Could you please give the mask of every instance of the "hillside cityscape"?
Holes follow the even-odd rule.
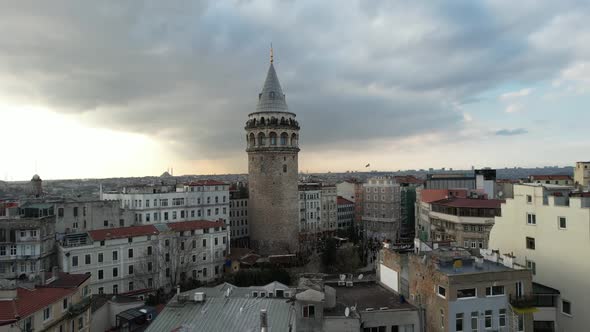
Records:
[[[448,4],[381,2],[320,3],[255,1],[182,3],[33,3],[1,4],[0,19],[9,36],[0,38],[5,50],[0,59],[0,115],[5,121],[0,136],[6,147],[0,167],[0,311],[0,332],[208,331],[273,332],[572,332],[589,331],[590,265],[584,254],[590,253],[590,162],[587,158],[588,88],[589,77],[587,20],[590,9],[585,3],[525,4],[494,2]],[[28,181],[22,180],[30,164],[36,165]],[[262,47],[273,37],[282,47]]]

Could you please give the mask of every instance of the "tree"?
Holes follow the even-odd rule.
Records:
[[[336,241],[335,239],[330,237],[325,241],[322,253],[322,263],[324,267],[324,269],[326,269],[330,270],[332,267],[336,262],[337,250],[337,246]]]

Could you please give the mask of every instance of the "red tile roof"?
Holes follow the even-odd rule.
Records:
[[[338,196],[337,199],[337,205],[352,205],[355,203],[351,201],[344,198],[340,196]]]
[[[432,202],[433,205],[442,205],[451,207],[474,208],[500,208],[501,204],[505,202],[505,200],[493,199],[481,199],[459,198],[451,198],[447,199],[444,199]]]
[[[534,180],[572,180],[571,176],[567,175],[531,175],[531,179]]]
[[[91,277],[91,273],[81,274],[73,274],[62,272],[58,272],[56,280],[52,281],[43,287],[58,288],[77,288],[88,279]],[[50,280],[48,279],[52,277],[52,272],[45,272],[46,280]]]
[[[227,183],[215,180],[198,180],[200,181],[195,181],[187,183],[185,183],[185,185],[192,186],[210,186],[223,185],[227,185]]]
[[[397,183],[404,184],[404,183],[409,184],[423,184],[425,181],[422,179],[417,178],[414,176],[409,175],[407,176],[394,176],[394,180],[395,179]]]
[[[26,317],[44,308],[49,305],[57,302],[76,291],[76,288],[59,288],[41,287],[31,290],[19,287],[17,290],[17,298],[12,300],[4,301],[0,301],[0,326],[9,324],[13,322]]]
[[[118,228],[114,228],[97,230],[93,230],[88,232],[89,236],[95,241],[102,241],[108,239],[126,238],[131,237],[151,235],[155,235],[159,233],[157,229],[152,225],[143,225],[139,226],[135,226]]]
[[[185,231],[201,229],[212,228],[217,227],[221,227],[225,226],[225,223],[221,221],[215,221],[217,222],[212,221],[200,220],[196,220],[192,221],[188,221],[169,223],[167,225],[171,230],[178,231]]]

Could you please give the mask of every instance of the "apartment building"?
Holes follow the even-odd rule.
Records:
[[[231,243],[232,247],[240,247],[245,248],[249,246],[249,234],[248,211],[248,189],[244,187],[240,187],[230,191],[229,215]]]
[[[590,188],[590,162],[576,162],[576,165],[574,169],[574,185],[577,186],[584,188],[587,190]]]
[[[354,202],[348,200],[342,197],[338,196],[337,199],[337,205],[338,227],[339,230],[346,230],[353,226],[354,220]]]
[[[120,201],[109,201],[99,200],[97,201],[68,201],[55,203],[56,219],[56,233],[60,234],[82,232],[107,228],[126,227],[133,225],[135,215],[133,211],[122,209]]]
[[[502,262],[473,257],[466,249],[457,247],[440,247],[434,250],[405,254],[401,254],[388,249],[381,249],[377,274],[381,283],[391,289],[405,295],[410,303],[424,309],[424,325],[427,331],[533,331],[533,304],[522,300],[533,292],[531,271],[515,264],[506,255]]]
[[[366,237],[379,240],[389,239],[395,241],[399,238],[401,221],[401,203],[400,186],[393,177],[384,176],[370,178],[367,182],[363,184],[364,191],[363,198],[363,225]]]
[[[68,274],[54,271],[53,273],[49,273],[39,285],[18,286],[14,284],[6,288],[0,289],[0,332],[16,332],[53,331],[68,332],[79,331],[86,332],[90,331],[91,315],[91,306],[89,286],[90,274]]]
[[[567,175],[533,175],[529,176],[529,182],[534,183],[551,184],[569,186],[573,186],[574,182],[571,176]]]
[[[337,199],[336,186],[328,184],[321,184],[321,222],[323,225],[325,230],[331,234],[335,234],[338,227],[337,210]]]
[[[496,217],[490,236],[489,248],[514,255],[515,261],[530,268],[533,272],[533,281],[557,289],[561,294],[557,319],[558,331],[584,331],[590,324],[590,318],[586,313],[590,303],[587,277],[590,273],[590,265],[582,258],[590,249],[590,194],[586,192],[574,192],[571,187],[546,184],[523,184],[514,186],[514,198],[506,200],[502,207],[501,216]]]
[[[363,183],[355,179],[350,179],[336,184],[337,188],[337,195],[342,197],[355,203],[354,211],[354,222],[360,225],[362,221],[363,211],[363,200],[364,192]]]
[[[0,218],[0,278],[10,279],[21,278],[32,278],[38,275],[41,271],[50,269],[53,265],[55,250],[54,246],[55,240],[55,216],[52,204],[34,203],[22,205],[17,211],[13,206],[12,213]],[[18,215],[14,212],[18,211]]]
[[[88,273],[92,275],[90,286],[94,294],[118,294],[163,287],[169,289],[179,283],[190,280],[209,281],[221,276],[224,257],[228,248],[228,237],[226,225],[222,221],[215,222],[201,220],[195,221],[174,222],[165,224],[144,225],[89,231],[85,233],[68,234],[58,244],[58,260],[60,268],[65,272],[76,273]]]
[[[321,195],[322,193],[321,184],[317,183],[306,183],[302,184],[299,184],[299,233],[322,233],[326,228],[322,221],[322,200]]]
[[[162,223],[195,220],[195,219],[216,221],[221,219],[225,222],[229,222],[229,184],[222,182],[210,180],[203,180],[184,184],[170,185],[142,185],[125,187],[119,192],[105,192],[101,194],[101,200],[119,200],[122,208],[131,210],[134,214],[134,222],[144,224]]]

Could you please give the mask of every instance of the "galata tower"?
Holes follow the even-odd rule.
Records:
[[[298,252],[298,180],[299,124],[295,119],[297,115],[288,110],[285,95],[282,90],[273,63],[273,52],[271,47],[270,64],[261,94],[259,93],[256,111],[249,114],[245,129],[247,133],[247,145],[249,181],[249,192],[248,215],[251,246],[263,255],[294,253]]]

